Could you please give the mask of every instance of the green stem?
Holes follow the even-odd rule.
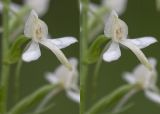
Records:
[[[102,62],[102,58],[101,56],[96,64],[93,76],[93,94],[94,92],[93,98],[95,98],[97,94],[96,92],[97,86],[98,79],[97,81],[99,74],[98,76],[99,72],[99,71],[101,67]]]
[[[88,27],[90,31],[89,32],[89,40],[92,41],[95,37],[97,35],[101,32],[102,32],[104,28],[104,24],[105,22],[104,21],[108,12],[109,12],[109,10],[106,6],[102,6],[104,7],[99,7],[101,8],[97,9],[97,11],[92,13],[93,15],[94,16],[89,19],[90,21],[89,22],[89,26]]]
[[[16,67],[15,76],[15,83],[14,81],[15,93],[14,91],[15,95],[15,102],[17,102],[19,98],[19,89],[20,85],[19,87],[20,81],[19,82],[20,77],[20,73],[23,62],[22,60],[19,60]]]
[[[120,100],[120,101],[115,107],[112,112],[116,114],[116,113],[120,112],[123,107],[125,104],[125,102],[126,104],[128,100],[139,91],[140,91],[140,89],[136,87],[132,89]]]
[[[102,111],[107,110],[111,107],[109,106],[111,106],[116,103],[119,102],[124,95],[133,88],[135,87],[132,85],[125,85],[123,86],[122,86],[119,88],[115,90],[110,94],[105,96],[98,101],[98,102],[93,104],[93,106],[84,114],[100,114]]]
[[[49,93],[48,92],[48,96],[47,94],[46,96],[38,106],[35,111],[35,114],[40,114],[42,109],[44,109],[48,102],[51,101],[52,97],[53,98],[63,90],[63,88],[59,87],[55,88],[54,90]]]
[[[9,23],[10,28],[10,32],[13,33],[16,27],[22,26],[21,25],[23,22],[24,24],[25,17],[29,12],[31,9],[27,6],[23,6],[25,7],[22,7],[18,13],[17,12],[16,16],[12,17],[12,18]]]
[[[9,38],[9,8],[10,0],[3,0],[3,4],[4,6],[3,11],[2,15],[3,13],[3,28],[4,32],[3,30],[2,46],[2,62],[1,77],[1,84],[0,82],[1,88],[0,103],[0,114],[4,114],[6,112],[7,106],[7,96],[8,86],[9,70],[9,65],[4,63],[5,62],[3,62],[8,52],[9,44],[8,42]]]
[[[89,27],[91,30],[93,26],[94,27],[99,23],[97,22],[103,23],[107,13],[109,12],[109,10],[106,6],[102,6],[104,7],[100,7],[99,10],[98,8],[96,12],[92,12],[92,13],[94,17],[94,19],[92,16],[90,23],[89,22]]]
[[[56,87],[58,86],[51,85],[47,85],[43,87],[42,87],[36,91],[32,94],[28,96],[23,99],[12,108],[8,113],[9,114],[23,114],[24,112],[32,107],[33,107],[33,105],[38,103],[47,93]]]
[[[96,95],[97,84],[98,80],[97,82],[98,78],[99,74],[98,76],[100,70],[103,59],[102,60],[104,52],[107,50],[110,44],[107,44],[103,50],[102,50],[99,60],[98,58],[98,62],[96,64],[93,76],[93,93],[95,93],[95,95],[93,95],[95,99]]]
[[[10,29],[10,34],[12,34],[10,41],[11,39],[11,41],[15,39],[23,30],[24,25],[25,17],[29,12],[31,9],[27,6],[23,6],[25,7],[22,7],[18,13],[16,13],[14,17],[13,16],[9,23]]]
[[[80,89],[81,87],[80,91],[81,95],[80,94],[81,99],[80,108],[80,114],[84,114],[85,108],[85,103],[86,99],[85,101],[86,83],[88,69],[88,65],[84,63],[85,55],[87,51],[88,45],[88,31],[89,33],[88,28],[88,4],[89,0],[81,0],[82,4],[82,8],[81,23],[81,30],[82,28],[81,32],[80,45]]]

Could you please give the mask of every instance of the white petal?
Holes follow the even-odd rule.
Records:
[[[156,0],[156,6],[158,11],[160,11],[160,0]]]
[[[0,33],[4,32],[3,31],[3,29],[0,25]]]
[[[155,68],[157,64],[157,60],[154,58],[151,57],[149,58],[148,59],[153,68]]]
[[[23,53],[22,58],[24,61],[29,62],[36,60],[41,56],[40,47],[39,49],[39,44],[33,41],[32,41],[30,45],[29,43],[29,46],[27,50]]]
[[[48,81],[52,84],[58,84],[59,82],[59,80],[57,76],[53,73],[47,73],[46,76],[45,76]]]
[[[160,103],[160,94],[152,91],[147,90],[149,91],[145,91],[145,95],[151,100],[154,102],[159,103]]]
[[[24,3],[28,5],[31,9],[33,9],[41,16],[43,16],[47,11],[49,7],[49,4],[50,0],[24,0]]]
[[[78,60],[76,58],[72,57],[73,58],[69,58],[69,61],[72,65],[73,66],[76,68],[77,68],[78,62]]]
[[[131,84],[135,84],[136,82],[134,75],[133,75],[130,73],[124,73],[123,77],[127,82]]]
[[[21,6],[17,4],[13,3],[10,4],[10,9],[14,11],[14,12],[18,12],[20,10]],[[3,6],[3,4],[0,0],[0,12],[2,12]]]
[[[128,40],[124,40],[120,41],[120,43],[129,48],[137,57],[141,63],[145,65],[148,69],[152,69],[152,67],[150,63],[148,61],[146,57],[143,53],[138,47]]]
[[[32,37],[33,36],[33,32],[35,28],[34,25],[35,27],[35,22],[37,22],[38,18],[38,16],[34,10],[32,10],[25,24],[24,31],[24,35],[28,37]]]
[[[0,0],[0,12],[2,12],[3,6],[2,2]]]
[[[78,92],[70,91],[72,90],[68,91],[67,92],[67,96],[72,100],[78,103],[80,103],[80,94]]]
[[[103,0],[102,3],[103,5],[107,5],[105,6],[111,10],[115,10],[120,16],[125,10],[127,5],[127,0]]]
[[[38,40],[40,40],[47,37],[48,35],[48,28],[45,22],[39,19],[38,16],[34,10],[32,10],[28,19],[26,22],[25,26],[24,33],[27,37],[32,37],[32,39],[38,42],[40,41]]]
[[[10,6],[11,10],[15,11],[13,12],[18,12],[20,10],[21,6],[17,4],[13,3],[11,3]]]
[[[142,49],[158,41],[153,37],[141,37],[143,38],[131,39],[126,39],[128,40],[141,49]]]
[[[109,62],[119,59],[120,55],[121,57],[121,53],[120,49],[119,44],[118,44],[114,42],[112,42],[109,48],[103,55],[103,59],[108,62]]]
[[[47,39],[49,40],[54,44],[60,49],[67,47],[72,44],[78,41],[77,40],[77,39],[73,37],[62,37],[64,38],[51,39]]]
[[[97,4],[91,2],[89,5],[89,9],[93,12],[97,11],[99,7]]]
[[[107,37],[111,38],[109,37],[112,37],[112,34],[113,26],[115,22],[115,18],[118,18],[118,16],[115,11],[112,11],[110,15],[108,15],[110,16],[106,18],[105,23],[104,33]]]
[[[116,14],[113,10],[110,16],[106,22],[104,32],[106,37],[111,37],[114,41],[118,41],[122,39],[126,39],[128,35],[128,27],[126,23],[122,20],[117,17],[119,16],[116,16]]]
[[[62,64],[63,64],[70,69],[72,69],[71,65],[68,61],[64,54],[63,53],[54,43],[50,42],[50,40],[48,39],[43,39],[45,40],[41,40],[40,43],[45,46],[49,48],[56,56]]]

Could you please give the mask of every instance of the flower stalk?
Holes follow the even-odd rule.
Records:
[[[36,110],[35,111],[36,114],[40,114],[41,109],[44,109],[48,102],[54,97],[60,93],[63,89],[63,88],[58,87],[56,88],[47,95],[38,106]]]
[[[15,90],[15,102],[17,102],[19,98],[19,93],[20,81],[20,77],[21,69],[23,62],[22,60],[19,60],[16,67],[15,76],[15,84],[14,82],[15,86],[14,84],[15,88],[14,86]]]
[[[4,32],[3,30],[2,43],[2,62],[1,77],[1,84],[0,82],[1,89],[0,104],[0,114],[4,114],[6,112],[7,104],[7,97],[8,85],[9,69],[10,66],[7,64],[6,64],[3,62],[8,52],[9,44],[8,42],[9,38],[9,8],[10,0],[3,0],[4,7],[3,10],[3,28]]]
[[[136,94],[139,90],[139,88],[134,88],[132,89],[125,95],[124,96],[116,106],[113,111],[113,113],[117,113],[122,109],[120,108],[124,108],[123,107],[132,96]]]
[[[85,108],[85,97],[86,93],[85,95],[86,85],[86,81],[88,69],[87,63],[86,65],[83,61],[85,57],[86,51],[87,53],[88,44],[88,40],[87,40],[89,36],[88,33],[89,33],[88,28],[88,8],[89,0],[81,0],[82,4],[82,8],[81,23],[81,31],[80,46],[80,92],[81,96],[80,94],[81,99],[80,108],[80,114],[84,114]]]

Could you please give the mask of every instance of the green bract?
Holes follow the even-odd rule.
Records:
[[[102,52],[105,46],[109,41],[109,40],[106,36],[102,35],[98,36],[96,40],[92,43],[88,50],[87,55],[86,53],[86,58],[85,62],[89,64],[95,63],[99,58],[101,56],[101,52]]]
[[[21,55],[25,44],[30,40],[28,39],[24,36],[23,35],[19,37],[18,37],[12,45],[10,50],[9,53],[8,53],[6,58],[4,62],[8,64],[12,64],[16,63],[20,58],[21,60]]]

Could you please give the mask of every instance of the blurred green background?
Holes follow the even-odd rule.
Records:
[[[50,3],[48,11],[41,19],[45,21],[46,22],[48,26],[49,34],[54,38],[58,38],[66,36],[73,36],[79,39],[79,7],[78,0],[50,0]],[[60,65],[60,63],[53,53],[49,50],[48,49],[41,46],[42,54],[40,58],[36,61],[29,63],[24,63],[21,72],[20,86],[21,94],[21,98],[28,95],[39,88],[46,84],[49,84],[43,75],[47,72],[52,72],[54,71],[56,67]],[[57,96],[50,102],[54,102],[54,107],[50,110],[44,113],[45,114],[74,114],[78,114],[79,112],[79,105],[71,100],[66,96],[65,92],[63,92]],[[72,57],[76,57],[78,60],[79,54],[79,43],[76,43],[62,50],[66,56],[68,58]],[[16,2],[20,4],[22,3],[22,0],[14,0],[14,2]],[[11,91],[10,96],[8,97],[13,98],[14,91]],[[10,75],[12,78],[13,71],[11,71],[11,75]],[[14,104],[11,102],[9,107]],[[15,66],[13,64],[12,70],[13,70]],[[11,77],[11,83],[13,83],[12,80],[13,80]],[[12,89],[12,84],[11,87]]]
[[[160,41],[160,13],[156,9],[156,5],[155,0],[128,0],[128,3],[127,8],[125,12],[120,18],[125,21],[128,25],[129,31],[129,37],[132,38],[136,38],[146,36],[152,36],[156,37],[157,40]],[[111,63],[103,62],[103,64],[100,71],[98,82],[98,88],[97,92],[98,96],[96,100],[98,100],[102,97],[111,92],[122,85],[127,84],[122,78],[122,76],[123,72],[127,71],[131,72],[135,66],[139,64],[139,62],[135,55],[129,50],[124,48],[125,47],[121,47],[122,54],[121,58],[117,61]],[[148,99],[144,96],[143,92],[140,92],[130,99],[130,102],[135,104],[134,105],[131,109],[127,111],[122,113],[123,114],[155,114],[160,113],[160,105],[158,105]],[[156,43],[144,49],[143,50],[143,51],[147,57],[152,57],[156,58],[158,62],[157,67],[158,72],[160,77],[160,55],[159,49],[160,51],[160,47],[159,43]],[[88,98],[90,98],[93,94],[90,90],[91,90],[89,86],[88,93]],[[90,84],[93,75],[89,75],[88,83]],[[100,0],[92,0],[96,3],[100,3]],[[159,76],[158,78],[158,83],[160,89],[160,78]],[[90,74],[94,71],[92,69],[90,73]],[[89,106],[93,104],[91,103],[90,102]]]

